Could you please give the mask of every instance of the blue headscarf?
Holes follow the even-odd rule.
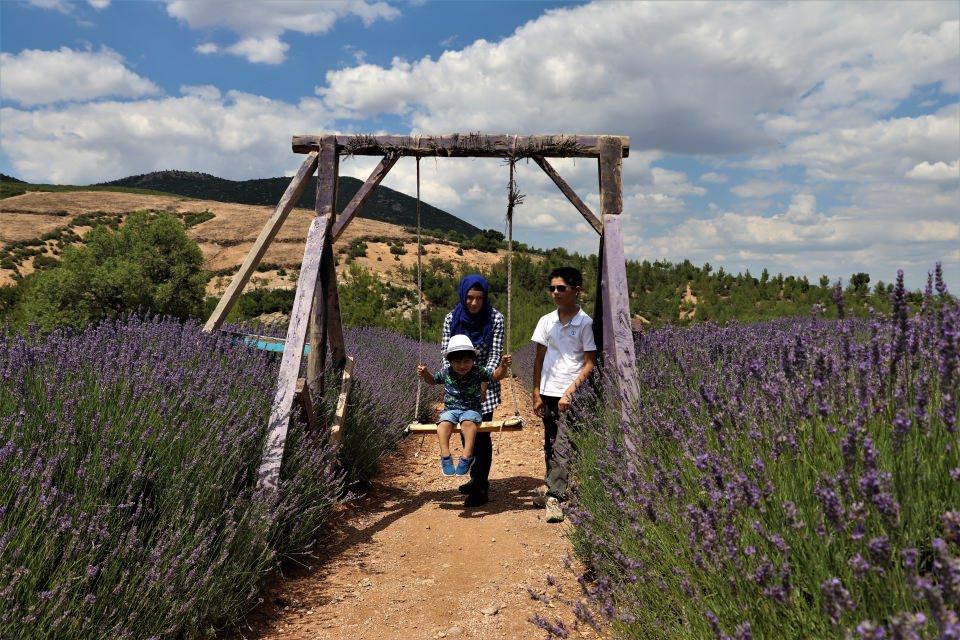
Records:
[[[451,336],[461,334],[468,335],[476,348],[485,343],[488,347],[492,343],[493,315],[493,309],[489,299],[489,283],[482,275],[472,274],[463,277],[459,285],[459,302],[453,310],[450,328]],[[484,302],[480,311],[475,314],[469,313],[466,307],[466,299],[468,291],[479,286],[484,294]]]

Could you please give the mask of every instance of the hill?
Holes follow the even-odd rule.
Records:
[[[115,187],[145,189],[206,200],[252,205],[273,206],[278,202],[291,179],[282,177],[237,181],[229,180],[204,173],[169,170],[133,176],[95,185],[99,187]],[[403,226],[416,226],[416,199],[384,186],[378,186],[359,212],[361,217]],[[447,232],[454,231],[470,238],[482,230],[443,210],[421,202],[422,227]],[[337,209],[341,211],[364,183],[353,177],[340,177],[338,183]],[[309,209],[314,209],[317,177],[313,176],[297,206]]]
[[[99,191],[32,191],[0,200],[0,286],[8,285],[38,269],[55,265],[65,247],[72,244],[82,244],[84,235],[95,226],[103,224],[116,228],[131,211],[146,210],[170,213],[181,219],[204,254],[205,267],[216,275],[210,282],[210,294],[217,294],[227,286],[231,275],[239,266],[273,210],[272,206],[255,206],[163,195],[134,188],[115,193],[107,190],[123,187],[101,187]],[[368,269],[382,280],[394,279],[398,268],[411,269],[416,265],[416,236],[402,226],[362,217],[354,220],[335,246],[339,254],[351,253],[349,262]],[[311,209],[293,209],[263,260],[253,284],[269,288],[293,288],[295,281],[289,278],[300,267],[308,226],[315,215]],[[424,234],[425,260],[436,258],[459,265],[488,268],[499,259],[498,253],[472,248],[468,244]],[[348,267],[345,257],[337,267],[342,271]]]

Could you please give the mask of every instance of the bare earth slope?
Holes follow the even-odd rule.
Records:
[[[190,228],[187,233],[199,243],[205,259],[205,268],[215,271],[239,266],[273,211],[272,207],[252,206],[176,197],[93,191],[71,192],[32,192],[0,200],[0,244],[36,238],[45,233],[66,227],[80,213],[102,212],[124,214],[141,209],[164,211],[174,214],[212,212],[213,218]],[[416,264],[415,237],[396,225],[362,218],[355,218],[334,248],[346,246],[353,239],[378,237],[404,241],[406,255],[395,256],[389,252],[389,243],[368,241],[367,255],[356,260],[357,264],[366,267],[382,278],[389,278],[398,266],[410,267]],[[293,209],[262,262],[280,266],[288,271],[298,269],[302,260],[306,234],[314,214],[311,210]],[[437,257],[451,262],[488,267],[499,260],[499,254],[468,250],[457,256],[455,246],[429,243],[425,245],[425,262]],[[279,275],[275,269],[255,274],[252,284],[269,287],[294,288],[295,278]],[[221,293],[229,283],[230,277],[218,277],[211,280],[208,290],[213,294]],[[13,283],[13,270],[0,268],[0,285]],[[19,270],[23,276],[33,271],[32,258]],[[341,272],[347,267],[342,260],[338,268]]]
[[[438,470],[436,437],[428,434],[418,455],[420,437],[409,437],[382,462],[382,469],[367,494],[343,511],[341,530],[319,547],[316,567],[274,582],[264,605],[250,616],[243,637],[275,640],[316,639],[343,640],[463,638],[514,640],[545,636],[529,620],[536,612],[551,620],[559,616],[570,626],[572,615],[556,598],[556,587],[547,587],[546,575],[555,577],[563,597],[575,596],[579,588],[564,565],[570,546],[564,535],[567,525],[546,524],[544,512],[531,506],[532,492],[543,483],[542,423],[529,411],[529,400],[517,386],[527,429],[518,433],[505,433],[495,456],[491,477],[491,500],[485,507],[465,509],[456,488],[462,479],[442,477]],[[497,415],[513,415],[511,394],[505,393],[505,401]],[[571,632],[574,638],[597,638],[591,629]],[[528,588],[546,596],[550,603],[532,598]]]

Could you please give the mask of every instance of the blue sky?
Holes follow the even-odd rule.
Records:
[[[911,286],[920,286],[935,262],[942,261],[949,281],[960,285],[960,10],[957,3],[703,3],[309,2],[236,3],[223,0],[112,2],[108,0],[1,0],[0,5],[0,171],[31,181],[86,184],[159,169],[198,170],[233,179],[292,174],[301,160],[289,151],[292,133],[365,132],[613,133],[631,135],[631,155],[624,164],[626,251],[633,258],[703,261],[732,270],[848,278],[856,270],[889,282],[902,267]],[[481,227],[503,228],[505,169],[493,160],[446,160],[422,163],[425,199]],[[517,177],[528,198],[516,217],[516,236],[532,244],[594,251],[597,238],[537,167],[521,165]],[[595,163],[580,160],[555,163],[588,204],[597,209]],[[397,164],[385,184],[411,193],[414,187],[412,161]],[[341,173],[365,178],[376,159],[358,159],[343,163]]]

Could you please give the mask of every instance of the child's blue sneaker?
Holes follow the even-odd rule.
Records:
[[[469,473],[471,468],[475,461],[475,456],[470,456],[469,458],[465,458],[461,456],[458,462],[455,473],[459,476],[464,476]]]
[[[455,475],[455,470],[452,458],[452,456],[441,456],[440,461],[441,471],[444,476],[451,476]]]

